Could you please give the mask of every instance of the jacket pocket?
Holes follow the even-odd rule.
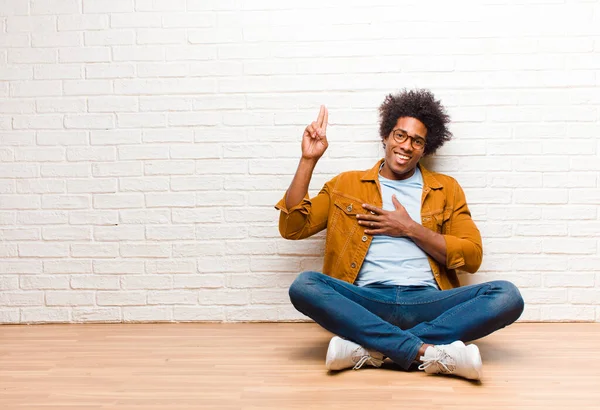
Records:
[[[331,228],[341,233],[349,235],[355,232],[358,227],[359,227],[356,215],[364,211],[361,204],[355,201],[345,198],[336,198],[334,201],[334,214]]]

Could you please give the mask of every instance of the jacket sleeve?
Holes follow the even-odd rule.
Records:
[[[471,273],[475,273],[481,265],[483,253],[481,236],[479,231],[471,217],[464,192],[458,183],[455,181],[453,192],[453,205],[449,220],[445,223],[444,234],[447,248],[446,257],[446,268],[451,269],[459,269]]]
[[[279,232],[283,238],[295,240],[307,238],[317,233],[326,228],[331,199],[330,194],[331,190],[334,185],[335,178],[326,183],[319,193],[314,198],[309,198],[308,193],[300,203],[289,209],[287,209],[285,201],[286,195],[275,205],[276,209],[280,210],[279,227]]]

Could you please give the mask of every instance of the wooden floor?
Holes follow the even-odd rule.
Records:
[[[478,342],[484,362],[484,377],[481,384],[444,376],[431,376],[419,371],[405,372],[389,362],[381,369],[367,368],[328,374],[324,367],[326,348],[331,335],[314,324],[303,323],[277,324],[143,324],[0,326],[0,409],[289,409],[455,409],[600,409],[600,324],[516,324]]]

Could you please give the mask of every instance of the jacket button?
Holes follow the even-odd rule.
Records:
[[[351,268],[354,268],[352,269],[356,268],[356,263],[352,262],[351,264]]]
[[[368,238],[366,237],[368,236],[363,236],[362,239],[363,242],[366,242]]]
[[[352,204],[348,205],[346,209],[348,211],[346,212],[351,212],[352,210]]]

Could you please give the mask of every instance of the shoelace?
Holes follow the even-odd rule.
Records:
[[[360,355],[360,350],[365,350],[362,348],[357,348],[352,354],[352,361],[357,360],[355,365],[352,369],[356,370],[360,369],[366,362],[376,367],[380,367],[384,360],[374,359],[371,355],[367,353]]]
[[[435,357],[427,359],[417,368],[420,370],[424,370],[428,368],[433,365],[437,365],[438,368],[441,373],[453,373],[456,369],[456,365],[454,359],[443,350],[438,348],[436,348],[437,353]]]

